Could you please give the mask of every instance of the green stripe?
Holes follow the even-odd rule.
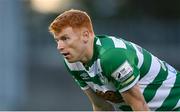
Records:
[[[91,81],[100,86],[104,85],[102,84],[98,75],[95,75],[95,77],[91,77]]]
[[[115,47],[113,40],[110,38],[99,38],[100,41],[104,49],[107,49],[113,46]]]
[[[161,107],[157,109],[157,111],[161,111],[166,110],[167,111],[168,110],[172,110],[176,105],[180,99],[180,75],[179,73],[177,77],[176,75],[176,80],[173,88],[171,89],[170,93],[163,103]]]
[[[80,76],[80,74],[86,72],[84,71],[71,71],[72,75],[73,75],[77,82],[80,87],[84,87],[88,85],[87,84]],[[90,79],[89,78],[89,80],[90,80]]]
[[[127,55],[128,59],[131,63],[132,64],[133,64],[137,65],[138,63],[138,58],[136,52],[136,51],[130,42],[126,41],[123,40],[124,44],[125,43],[127,50],[128,51],[126,57]]]
[[[148,85],[145,89],[143,93],[144,97],[146,101],[147,102],[151,101],[155,95],[158,90],[158,89],[162,84],[165,79],[166,81],[167,75],[168,77],[168,72],[167,71],[163,71],[165,70],[161,67],[160,71],[156,77],[153,81],[153,82]]]
[[[145,76],[148,72],[150,68],[152,59],[151,54],[147,51],[143,49],[143,54],[144,60],[142,65],[140,69],[140,79]]]

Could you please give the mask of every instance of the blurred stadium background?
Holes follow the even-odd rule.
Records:
[[[53,19],[59,14],[65,10],[73,8],[76,9],[80,9],[88,12],[92,18],[96,35],[97,34],[104,34],[118,36],[137,43],[151,52],[158,57],[172,65],[176,68],[180,70],[180,1],[178,0],[102,0],[0,0],[0,58],[0,110],[64,110],[92,110],[91,106],[87,98],[77,85],[75,83],[64,67],[61,57],[56,50],[56,45],[52,37],[48,31],[48,26]]]

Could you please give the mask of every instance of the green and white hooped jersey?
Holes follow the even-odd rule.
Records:
[[[118,39],[112,36],[108,36],[104,35],[105,36],[96,36],[94,40],[94,51],[92,60],[88,64],[84,66],[81,62],[72,63],[68,63],[65,58],[65,63],[68,69],[79,86],[84,90],[90,87],[97,93],[106,93],[103,97],[112,103],[117,107],[122,110],[131,110],[130,107],[123,102],[118,102],[121,98],[120,93],[125,91],[131,88],[137,83],[140,85],[141,91],[150,109],[158,111],[167,110],[178,110],[180,107],[180,73],[171,66],[165,62],[160,60],[149,52],[137,45],[131,42],[124,40],[120,38]]]

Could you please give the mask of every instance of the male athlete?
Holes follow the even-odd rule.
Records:
[[[149,52],[137,45],[133,43],[120,38],[116,38],[112,36],[103,35],[99,36],[95,35],[93,29],[92,23],[90,18],[87,13],[79,10],[68,10],[60,15],[50,24],[49,29],[57,43],[57,48],[64,57],[64,61],[67,68],[70,71],[71,75],[88,97],[92,105],[94,111],[99,110],[141,110],[146,111],[151,110],[155,111],[172,110],[180,110],[180,73],[171,66],[165,62],[160,60]]]

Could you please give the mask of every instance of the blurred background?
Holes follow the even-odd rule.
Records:
[[[48,27],[55,17],[65,10],[72,9],[80,9],[88,12],[92,19],[96,35],[97,34],[105,34],[120,37],[138,44],[151,52],[156,56],[174,66],[175,68],[180,70],[180,45],[180,0],[0,0],[0,110],[43,110],[41,111],[50,110],[63,110],[61,111],[70,110],[92,110],[91,106],[87,98],[67,72],[63,64],[62,58],[56,50],[56,44],[48,31]]]

